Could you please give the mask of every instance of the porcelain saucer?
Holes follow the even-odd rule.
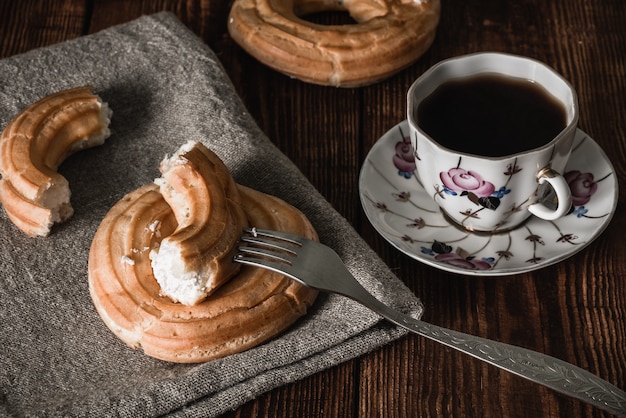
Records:
[[[408,122],[403,121],[388,131],[375,143],[364,162],[359,179],[360,199],[367,217],[376,230],[391,244],[414,259],[443,270],[466,275],[499,276],[527,272],[548,266],[570,257],[592,242],[606,228],[616,210],[618,186],[614,169],[606,155],[596,142],[581,130],[577,131],[571,156],[565,171],[565,176],[572,190],[573,204],[568,215],[555,221],[546,221],[532,216],[520,226],[507,232],[492,234],[471,233],[458,227],[443,214],[416,178],[412,147],[410,143]]]

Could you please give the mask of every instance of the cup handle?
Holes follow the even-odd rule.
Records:
[[[538,173],[537,177],[539,184],[542,184],[548,182],[556,194],[557,204],[556,210],[548,207],[542,203],[536,203],[529,206],[528,210],[534,215],[545,220],[555,220],[567,214],[571,207],[572,198],[571,197],[571,192],[568,184],[560,174],[549,168],[544,168]]]

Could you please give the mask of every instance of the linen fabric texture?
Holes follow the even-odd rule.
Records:
[[[49,238],[30,238],[13,226],[2,209],[0,215],[0,416],[153,416],[208,417],[221,415],[272,389],[367,353],[405,334],[365,308],[342,296],[321,294],[306,316],[277,338],[245,352],[202,364],[174,364],[148,357],[142,351],[129,348],[111,332],[97,314],[89,296],[87,275],[89,249],[96,230],[108,210],[125,194],[159,177],[158,163],[188,140],[199,140],[219,155],[239,183],[282,198],[304,212],[318,231],[321,241],[336,250],[359,281],[379,299],[415,317],[421,317],[423,306],[282,152],[265,136],[247,112],[215,54],[173,15],[166,12],[148,16],[87,36],[0,60],[0,125],[2,129],[24,108],[48,94],[72,87],[91,84],[113,111],[110,137],[103,146],[79,152],[65,161],[59,171],[69,180],[75,214],[67,223],[55,226]]]

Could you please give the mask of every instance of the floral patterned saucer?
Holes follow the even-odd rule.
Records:
[[[377,231],[396,248],[419,261],[447,271],[468,275],[494,276],[515,274],[535,270],[563,260],[579,251],[589,244],[606,228],[616,209],[618,185],[612,164],[597,143],[581,130],[577,131],[572,153],[564,174],[572,190],[573,204],[568,215],[556,221],[548,221],[533,217],[515,229],[497,234],[471,233],[459,227],[442,214],[437,205],[425,191],[416,178],[412,147],[410,143],[408,122],[404,121],[392,128],[377,141],[366,158],[360,173],[359,185],[361,202],[369,220]]]

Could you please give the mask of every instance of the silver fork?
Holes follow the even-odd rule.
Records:
[[[279,272],[305,285],[322,291],[340,294],[359,302],[393,323],[420,335],[441,343],[532,381],[543,385],[564,394],[581,400],[617,415],[626,416],[626,392],[583,369],[553,357],[523,348],[447,329],[418,320],[397,311],[382,303],[366,290],[351,274],[335,251],[322,244],[293,234],[250,228],[244,230],[237,253],[234,257],[234,261]]]

